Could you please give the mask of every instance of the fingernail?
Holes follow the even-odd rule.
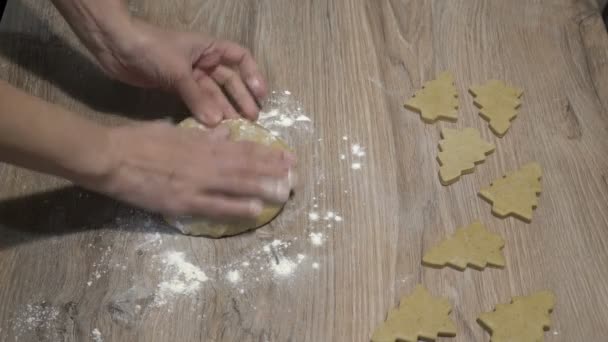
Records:
[[[201,120],[201,121],[209,126],[214,127],[218,125],[222,118],[222,114],[220,113],[209,113],[209,112],[205,114],[200,114],[196,116]]]
[[[249,90],[258,91],[261,86],[261,84],[259,80],[255,77],[250,77],[247,81],[248,87],[251,89]]]
[[[257,200],[251,200],[249,204],[250,206],[250,211],[252,215],[256,216],[260,215],[263,209],[263,204],[261,201]]]

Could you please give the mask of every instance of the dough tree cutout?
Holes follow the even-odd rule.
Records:
[[[410,110],[420,113],[422,120],[428,123],[432,123],[439,119],[453,121],[457,121],[458,98],[458,94],[454,84],[454,78],[450,72],[444,72],[439,75],[437,79],[425,83],[422,89],[416,91],[413,97],[405,103],[405,107]]]
[[[555,304],[555,295],[549,291],[542,291],[526,297],[514,297],[511,304],[498,304],[495,311],[481,314],[477,321],[492,334],[490,342],[542,342],[544,339],[544,331],[549,329],[550,325],[550,315]]]
[[[489,125],[491,129],[497,136],[502,137],[509,129],[511,122],[517,115],[517,109],[521,104],[519,99],[523,93],[522,89],[507,86],[502,81],[492,80],[481,86],[472,86],[469,90],[475,98],[474,102],[480,109],[480,114],[485,120],[489,121]]]
[[[416,342],[421,339],[434,341],[439,336],[455,336],[456,332],[456,328],[454,324],[448,316],[451,311],[451,306],[447,299],[433,297],[423,286],[418,285],[411,295],[402,298],[398,307],[390,310],[387,318],[374,332],[372,338],[372,342],[394,342],[399,341],[412,342]]]
[[[471,225],[457,229],[454,235],[443,241],[424,255],[423,260],[424,265],[436,267],[442,267],[448,265],[462,271],[467,267],[467,265],[480,270],[489,265],[496,267],[504,267],[505,260],[501,250],[504,246],[504,240],[500,235],[489,232],[478,220],[471,224]]]
[[[479,131],[473,128],[466,128],[461,131],[453,129],[444,128],[441,134],[443,139],[439,143],[439,147],[438,160],[441,166],[439,172],[440,180],[443,185],[448,185],[457,181],[462,174],[467,173],[472,173],[475,168],[475,164],[484,161],[486,156],[494,151],[495,146],[481,139]]]
[[[495,181],[488,187],[481,190],[479,194],[484,199],[493,204],[492,211],[494,214],[502,218],[512,215],[530,223],[532,218],[533,210],[537,206],[538,200],[537,195],[542,191],[540,180],[542,173],[541,166],[537,163],[533,162],[525,165],[520,169],[507,175],[504,177]]]

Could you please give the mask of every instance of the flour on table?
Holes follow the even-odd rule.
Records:
[[[186,260],[183,252],[170,251],[163,255],[162,263],[164,264],[163,281],[158,284],[154,305],[159,306],[164,305],[169,300],[177,296],[187,296],[195,294],[208,279],[205,273],[199,268]]]
[[[100,332],[96,327],[95,329],[93,329],[92,333],[91,333],[93,341],[96,342],[103,342],[103,340],[102,336]]]
[[[288,258],[280,257],[277,263],[273,262],[271,267],[273,271],[275,276],[280,277],[285,277],[289,276],[293,273],[297,266],[297,264]]]
[[[319,232],[312,232],[309,234],[310,242],[315,246],[321,246],[323,243],[325,238],[323,233]]]
[[[275,136],[282,137],[290,146],[295,147],[304,143],[310,143],[313,130],[313,125],[312,120],[308,114],[302,108],[299,102],[293,98],[290,91],[286,90],[281,92],[273,91],[269,97],[263,104],[263,109],[259,114],[258,123],[270,131]]]
[[[52,335],[55,324],[60,314],[60,310],[44,302],[37,304],[27,304],[17,315],[12,321],[16,339],[17,338],[26,334],[28,335],[32,333],[47,335]]]
[[[313,211],[308,214],[309,220],[314,221],[318,221],[320,217],[318,213]]]
[[[227,273],[226,277],[228,280],[230,282],[234,284],[239,282],[240,280],[241,282],[241,276],[239,271],[237,270],[232,270]]]

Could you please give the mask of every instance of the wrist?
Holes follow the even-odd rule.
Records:
[[[120,42],[131,36],[132,28],[132,19],[124,0],[107,0],[103,1],[93,0],[53,0],[54,4],[89,51],[97,58],[105,54],[111,54],[116,48],[115,44]]]
[[[65,177],[75,183],[91,190],[99,191],[103,191],[112,175],[116,161],[115,152],[112,146],[111,139],[111,132],[112,128],[98,124],[93,124],[88,131],[87,139],[89,143],[83,144],[79,147],[75,148],[73,152],[69,153],[69,159],[65,165],[66,175]]]

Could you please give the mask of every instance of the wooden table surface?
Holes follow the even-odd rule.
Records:
[[[71,186],[63,181],[1,164],[0,172],[0,341],[368,341],[374,328],[401,297],[422,282],[434,295],[447,297],[454,307],[451,316],[458,327],[458,337],[439,341],[489,341],[489,335],[475,322],[478,315],[515,296],[549,288],[556,294],[557,303],[545,341],[603,341],[608,336],[608,36],[595,1],[548,0],[356,1],[278,1],[132,0],[129,6],[133,14],[167,27],[203,31],[240,42],[252,50],[275,92],[275,106],[313,119],[283,130],[298,150],[303,187],[277,220],[256,232],[220,240],[179,235],[155,217]],[[106,123],[186,115],[183,106],[171,95],[127,87],[104,77],[50,3],[33,0],[10,0],[0,30],[0,77],[26,91]],[[452,231],[477,219],[505,238],[506,269],[454,271],[422,268],[421,254]],[[490,205],[476,195],[493,180],[531,160],[543,166],[543,192],[531,223],[491,216]],[[474,127],[498,147],[476,171],[447,188],[438,181],[437,145],[442,127]],[[467,87],[497,78],[524,89],[523,106],[505,138],[495,138],[474,107]],[[454,73],[461,101],[458,123],[424,124],[417,115],[402,108],[404,101],[424,83],[446,69]],[[181,257],[192,272],[183,274],[170,263]],[[182,291],[167,292],[163,285],[193,286]],[[359,144],[366,155],[353,154],[352,144]],[[329,210],[343,219],[323,219]]]

